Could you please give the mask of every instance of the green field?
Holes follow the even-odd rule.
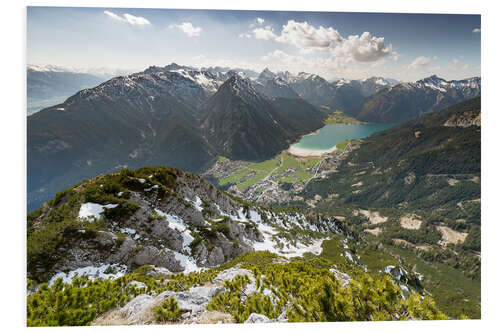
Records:
[[[255,163],[249,162],[245,162],[234,172],[229,176],[219,180],[219,184],[222,186],[229,184],[236,184],[238,189],[241,190],[251,186],[265,178],[270,172],[274,170],[273,174],[278,174],[290,169],[294,169],[293,174],[277,178],[281,181],[291,183],[291,182],[307,180],[314,175],[305,169],[312,167],[322,159],[315,157],[301,158],[299,159],[292,156],[286,152],[283,152],[272,159],[266,161]],[[221,157],[218,161],[223,162],[228,159]],[[280,167],[281,160],[282,162]]]
[[[342,124],[361,123],[358,120],[345,114],[340,110],[336,110],[325,120],[325,124]]]

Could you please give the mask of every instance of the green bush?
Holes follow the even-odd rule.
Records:
[[[152,309],[155,314],[155,320],[158,322],[178,322],[181,318],[181,311],[178,305],[176,300],[172,297],[168,297],[165,301],[162,302],[160,306],[155,307]]]

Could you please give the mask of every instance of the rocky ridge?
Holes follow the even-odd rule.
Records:
[[[33,214],[29,239],[37,239],[51,228],[52,219],[61,211],[72,207],[75,223],[63,231],[62,240],[56,244],[50,261],[40,260],[40,256],[45,257],[49,254],[35,250],[29,252],[28,265],[30,278],[54,278],[62,277],[69,281],[74,276],[94,272],[97,276],[112,266],[123,273],[139,266],[150,265],[172,272],[189,272],[219,265],[245,252],[257,250],[267,250],[288,257],[299,256],[306,252],[318,252],[322,240],[329,233],[344,233],[341,223],[333,218],[316,216],[306,216],[302,213],[286,212],[276,212],[257,206],[250,206],[231,197],[218,190],[209,182],[196,175],[174,169],[158,168],[144,168],[134,172],[124,171],[90,180],[61,194],[60,203],[50,202]],[[304,231],[293,238],[288,238],[284,233],[292,228]],[[166,177],[171,179],[168,187],[162,181]]]

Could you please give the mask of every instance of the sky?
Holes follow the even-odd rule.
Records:
[[[481,72],[481,15],[352,13],[326,12],[190,10],[125,8],[27,7],[27,64],[52,65],[75,68],[103,68],[139,71],[152,65],[163,66],[172,63],[197,67],[217,66],[246,68],[259,72],[267,67],[273,71],[305,72],[318,74],[328,79],[364,79],[375,75],[405,81],[414,81],[434,74],[448,80],[479,76]]]

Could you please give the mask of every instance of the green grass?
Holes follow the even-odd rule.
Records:
[[[229,184],[235,184],[240,191],[259,182],[273,170],[278,166],[281,159],[283,160],[282,165],[274,171],[276,173],[283,172],[289,169],[295,169],[294,173],[290,176],[286,176],[278,178],[281,181],[291,183],[298,181],[303,181],[310,178],[314,175],[304,170],[311,167],[318,163],[322,159],[315,157],[309,157],[305,159],[298,159],[294,157],[286,152],[282,152],[281,154],[272,159],[258,163],[244,162],[234,173],[227,177],[219,180],[219,184],[222,186]],[[218,161],[222,161],[220,157]]]
[[[239,169],[228,177],[224,178],[219,181],[220,185],[233,184],[237,184],[243,181],[244,178],[250,173],[248,169],[244,167],[240,167]]]
[[[339,153],[343,151],[344,151],[347,146],[349,142],[349,140],[345,140],[341,142],[340,142],[336,145],[337,149],[337,150]]]
[[[359,121],[352,117],[346,115],[341,111],[340,110],[336,110],[325,120],[325,124],[342,124],[355,123],[359,123]]]
[[[481,316],[480,304],[481,300],[481,288],[480,281],[468,279],[459,272],[448,265],[444,263],[435,262],[431,264],[417,257],[409,250],[391,246],[387,246],[388,250],[394,255],[398,255],[405,263],[406,267],[416,267],[416,270],[424,275],[423,287],[430,293],[431,293],[438,307],[444,312],[451,317],[458,318],[461,314],[465,314],[473,319],[479,319]]]

